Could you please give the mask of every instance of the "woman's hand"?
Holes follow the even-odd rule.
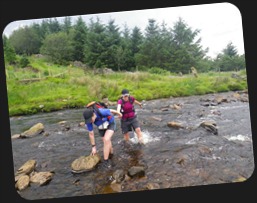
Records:
[[[118,117],[121,118],[122,118],[122,113],[118,112]]]
[[[121,118],[122,117],[122,113],[116,110],[112,109],[110,109],[110,112],[116,114],[118,114],[118,117]]]
[[[93,146],[92,148],[91,155],[94,155],[98,152],[96,150],[96,146]]]
[[[140,107],[141,109],[142,107],[142,103],[136,100],[135,99],[135,103],[139,105]]]

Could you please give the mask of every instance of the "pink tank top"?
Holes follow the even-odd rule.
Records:
[[[122,101],[122,99],[120,99],[118,100],[118,104],[121,104],[121,111],[123,115],[122,118],[123,119],[133,118],[135,115],[134,107],[133,102],[134,104],[135,98],[132,96],[129,97],[131,98],[127,101]]]

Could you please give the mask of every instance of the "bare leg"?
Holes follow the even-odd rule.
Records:
[[[113,154],[114,153],[112,145],[112,141],[111,143],[110,154]]]
[[[125,135],[124,133],[124,139],[125,141],[129,141],[130,138],[129,133],[128,131]]]
[[[142,132],[140,128],[141,127],[139,127],[135,129],[135,131],[137,135],[139,142],[139,143],[144,144],[143,139]]]
[[[103,151],[104,160],[107,160],[109,156],[109,154],[113,149],[112,150],[112,145],[111,138],[114,133],[114,131],[112,130],[106,130],[105,134],[103,138],[103,144],[104,142]]]

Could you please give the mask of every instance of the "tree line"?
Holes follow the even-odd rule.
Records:
[[[217,57],[213,59],[207,56],[208,48],[203,49],[201,45],[200,29],[193,30],[181,17],[174,23],[173,27],[168,27],[164,21],[159,25],[155,19],[148,19],[148,23],[144,30],[136,26],[130,30],[126,25],[121,29],[112,18],[107,24],[102,23],[99,17],[95,19],[91,18],[87,25],[80,15],[73,24],[70,17],[65,17],[62,23],[55,18],[44,19],[41,23],[34,23],[29,26],[22,27],[12,32],[9,37],[3,36],[5,62],[11,64],[18,64],[22,67],[26,66],[27,58],[25,57],[35,54],[41,54],[47,57],[48,60],[54,63],[67,65],[73,61],[79,61],[85,64],[90,68],[109,68],[115,71],[126,71],[145,70],[149,68],[161,69],[175,73],[180,73],[187,74],[193,66],[200,72],[217,71],[235,71],[245,69],[245,56],[238,54],[237,49],[232,42],[228,43]],[[18,61],[17,56],[21,56]]]

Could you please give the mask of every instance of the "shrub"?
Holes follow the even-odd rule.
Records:
[[[166,75],[170,74],[170,72],[166,70],[156,67],[153,67],[149,69],[148,72],[153,74]]]
[[[19,62],[19,63],[21,67],[22,68],[23,68],[29,65],[29,61],[27,57],[26,56],[22,56]]]

